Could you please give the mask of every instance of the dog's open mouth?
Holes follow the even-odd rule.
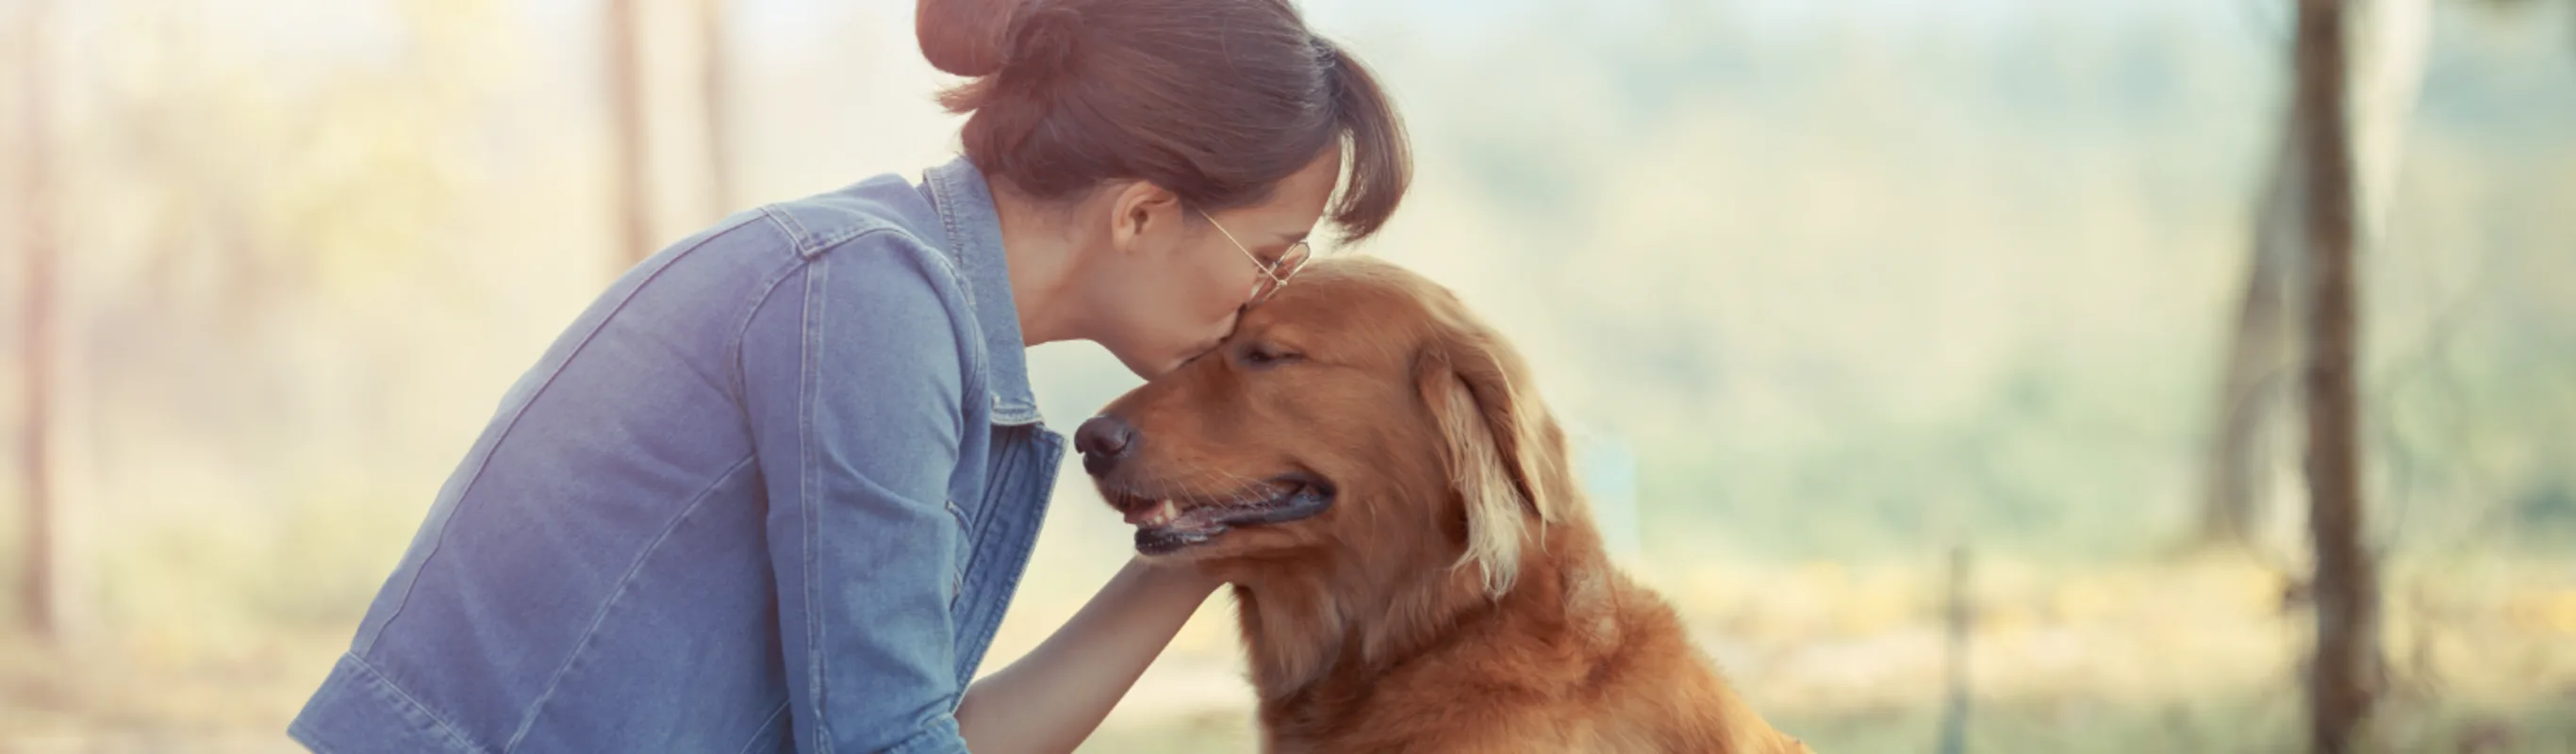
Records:
[[[1127,521],[1136,526],[1135,545],[1138,552],[1150,555],[1166,554],[1206,543],[1233,528],[1281,523],[1307,518],[1323,512],[1333,502],[1334,490],[1329,482],[1309,475],[1294,474],[1211,496],[1157,496],[1113,490],[1103,490],[1111,505],[1125,515]]]

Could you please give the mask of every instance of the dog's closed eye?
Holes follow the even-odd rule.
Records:
[[[1256,370],[1272,368],[1302,360],[1302,354],[1277,344],[1255,342],[1248,345],[1240,350],[1238,360],[1245,368]]]

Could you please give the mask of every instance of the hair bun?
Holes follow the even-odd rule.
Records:
[[[1003,42],[1015,12],[1022,4],[1022,0],[916,0],[916,35],[925,57],[936,69],[959,76],[982,77],[997,73],[1005,62]]]
[[[1037,4],[1023,8],[1024,14],[1009,23],[1008,47],[999,73],[1009,81],[1009,86],[1038,86],[1067,70],[1078,53],[1084,29],[1084,20],[1081,12],[1057,3],[1038,0]]]

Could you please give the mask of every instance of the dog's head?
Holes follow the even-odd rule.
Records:
[[[1137,526],[1135,545],[1142,554],[1220,567],[1240,563],[1287,564],[1388,552],[1454,552],[1460,567],[1480,568],[1489,594],[1509,588],[1531,529],[1563,517],[1570,500],[1561,433],[1531,393],[1521,360],[1446,289],[1386,262],[1357,258],[1316,263],[1275,298],[1245,313],[1236,332],[1219,348],[1113,402],[1076,432],[1076,445],[1106,500]]]

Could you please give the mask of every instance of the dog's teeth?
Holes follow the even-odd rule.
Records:
[[[1177,507],[1171,500],[1162,500],[1159,507],[1154,516],[1154,522],[1158,525],[1167,523],[1178,517]]]

